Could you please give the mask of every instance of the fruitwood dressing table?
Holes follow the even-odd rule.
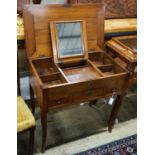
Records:
[[[95,101],[100,98],[117,95],[117,97],[114,105],[120,105],[122,100],[122,94],[129,76],[128,71],[124,69],[102,50],[104,43],[104,20],[105,6],[100,4],[88,5],[81,4],[79,5],[74,5],[70,6],[62,5],[26,5],[24,9],[24,17],[25,35],[27,56],[29,61],[31,95],[35,94],[40,107],[41,113],[42,135],[42,152],[44,152],[46,147],[47,127],[47,115],[49,111],[55,108],[58,108],[87,101]],[[108,124],[109,131],[111,131],[119,109],[111,112]]]

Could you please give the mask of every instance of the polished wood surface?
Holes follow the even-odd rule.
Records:
[[[110,51],[112,52],[120,57],[125,61],[128,63],[136,64],[137,62],[137,36],[135,35],[131,36],[126,36],[118,37],[114,37],[109,41],[106,43],[108,49],[112,50]]]
[[[91,3],[93,4],[98,3],[102,3],[106,4],[106,8],[105,17],[106,19],[123,18],[136,17],[137,15],[137,0],[78,0],[78,4],[81,3],[88,3],[86,4]],[[75,0],[70,0],[69,3],[73,3],[77,3],[77,1],[75,2]]]
[[[123,94],[124,88],[128,79],[129,75],[126,70],[121,67],[116,61],[104,51],[102,50],[104,45],[104,22],[105,6],[100,4],[90,5],[86,5],[74,5],[67,7],[64,5],[33,5],[25,6],[24,13],[24,21],[25,31],[26,47],[27,55],[29,60],[30,74],[30,84],[37,98],[40,108],[41,112],[42,136],[42,152],[44,152],[46,147],[47,129],[47,112],[55,108],[58,108],[87,101],[94,101],[100,98],[111,96],[115,93],[115,95],[119,95]],[[55,62],[53,55],[53,40],[54,40],[51,36],[50,22],[57,21],[64,21],[77,20],[81,20],[85,21],[86,25],[86,32],[87,36],[86,42],[88,50],[88,58],[84,58],[80,60],[74,60],[67,62]],[[115,114],[108,124],[109,132],[113,125],[113,119],[115,119],[117,115]],[[52,33],[56,33],[53,30]],[[119,100],[115,103],[119,102],[121,101]]]
[[[106,19],[122,18],[137,17],[137,0],[103,0],[101,1],[107,5],[105,15]]]
[[[29,20],[29,26],[31,31],[29,31],[29,35],[25,35],[28,37],[26,43],[31,44],[33,45],[31,46],[26,46],[30,49],[27,49],[27,52],[30,58],[35,58],[43,55],[47,57],[52,55],[51,39],[49,33],[49,21],[51,21],[55,19],[64,20],[85,20],[87,23],[86,30],[87,28],[87,42],[88,50],[89,50],[93,49],[99,40],[99,36],[101,41],[103,42],[103,33],[98,33],[103,30],[104,26],[104,24],[102,24],[103,27],[98,28],[95,26],[95,22],[97,24],[98,20],[98,16],[96,13],[100,8],[105,9],[103,6],[98,4],[99,5],[89,5],[86,9],[85,5],[75,5],[71,7],[66,7],[69,9],[66,9],[65,5],[31,5],[31,11],[30,9],[31,14],[27,14],[26,16],[28,16]],[[99,18],[102,18],[102,22],[104,22],[104,16],[100,16]],[[31,16],[34,16],[34,23],[33,25],[33,20]],[[43,12],[46,8],[47,12]],[[30,27],[34,25],[34,29]],[[25,33],[27,33],[27,30],[25,30]],[[89,10],[92,9],[90,13]],[[102,35],[102,39],[101,39],[101,35]],[[50,15],[53,14],[53,16]],[[26,24],[25,27],[27,27]]]
[[[128,32],[137,31],[137,19],[135,18],[125,18],[123,19],[109,19],[105,20],[105,33],[113,33]]]
[[[106,43],[107,53],[113,57],[115,61],[119,63],[122,67],[127,69],[129,71],[130,75],[130,79],[127,84],[126,89],[129,89],[133,84],[137,82],[137,36],[135,35],[131,36],[126,36],[118,37],[114,37]]]

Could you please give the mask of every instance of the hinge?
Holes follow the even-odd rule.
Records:
[[[61,65],[63,65],[63,60],[61,59],[57,62]]]

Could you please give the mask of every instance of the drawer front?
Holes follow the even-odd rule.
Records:
[[[69,97],[63,98],[59,97],[61,98],[54,99],[49,101],[48,103],[48,107],[58,107],[62,105],[68,104],[69,102]]]
[[[48,107],[60,107],[66,105],[71,105],[71,104],[83,102],[96,99],[98,98],[102,98],[112,93],[113,93],[114,90],[120,92],[121,92],[121,89],[126,80],[126,75],[122,75],[122,76],[115,77],[104,79],[102,79],[91,81],[79,83],[70,84],[59,87],[52,88],[48,90],[48,96],[46,97],[48,100]]]

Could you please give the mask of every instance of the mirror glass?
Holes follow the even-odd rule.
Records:
[[[62,22],[60,23],[56,23],[56,27],[58,43],[59,56],[60,58],[65,57],[81,55],[85,54],[84,53],[83,48],[82,35],[81,26],[81,22],[76,22],[68,23]]]

